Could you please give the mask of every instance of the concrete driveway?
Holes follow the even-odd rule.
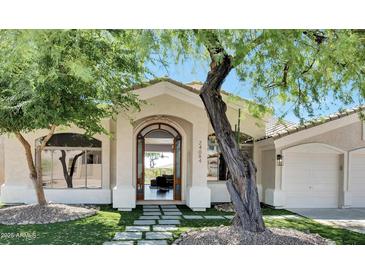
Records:
[[[353,208],[349,209],[288,209],[288,210],[296,213],[302,216],[307,217],[324,224],[332,225],[365,234],[365,208]]]

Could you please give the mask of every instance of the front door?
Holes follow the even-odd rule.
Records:
[[[161,123],[150,125],[141,130],[137,136],[136,153],[136,196],[137,200],[165,200],[163,197],[171,197],[166,200],[181,200],[182,185],[181,174],[181,145],[182,141],[179,132],[169,125]],[[145,160],[146,154],[152,151],[156,152],[163,151],[162,155],[170,153],[173,161],[172,168],[162,168],[158,174],[154,174],[151,178],[151,170],[148,168],[146,172]]]

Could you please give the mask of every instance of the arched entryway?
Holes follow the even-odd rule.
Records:
[[[163,123],[153,123],[145,127],[137,133],[136,166],[137,175],[136,173],[137,200],[181,200],[182,183],[181,180],[181,149],[182,139],[180,134],[173,126]],[[166,165],[159,168],[155,168],[154,159],[164,159],[165,157],[170,158],[170,162],[166,161]],[[147,163],[146,159],[150,161]]]

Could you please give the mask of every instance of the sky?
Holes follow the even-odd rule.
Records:
[[[194,62],[191,58],[182,63],[177,64],[172,60],[167,68],[160,65],[149,65],[149,67],[156,76],[157,77],[168,77],[174,80],[184,83],[189,83],[193,81],[198,81],[203,82],[205,81],[209,66],[206,64]],[[224,83],[222,89],[235,95],[238,95],[244,98],[249,99],[253,99],[249,92],[250,88],[250,84],[247,82],[243,82],[239,80],[234,71],[231,71]],[[321,116],[329,115],[338,111],[340,107],[344,107],[339,103],[335,102],[331,97],[325,98],[329,105],[325,110],[317,110],[316,115]],[[284,118],[289,121],[297,123],[300,121],[291,110]],[[278,105],[274,105],[274,108],[278,110],[282,110],[283,108],[287,108],[289,106]],[[356,106],[356,104],[354,104],[345,107],[347,108]]]

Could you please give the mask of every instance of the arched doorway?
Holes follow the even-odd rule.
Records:
[[[143,128],[137,135],[137,147],[136,151],[137,157],[136,167],[137,175],[136,173],[137,200],[181,200],[181,150],[181,146],[182,142],[180,133],[176,129],[169,125],[164,123],[153,123]],[[160,165],[156,168],[155,160],[160,162]],[[169,161],[158,161],[165,158],[170,158]]]

